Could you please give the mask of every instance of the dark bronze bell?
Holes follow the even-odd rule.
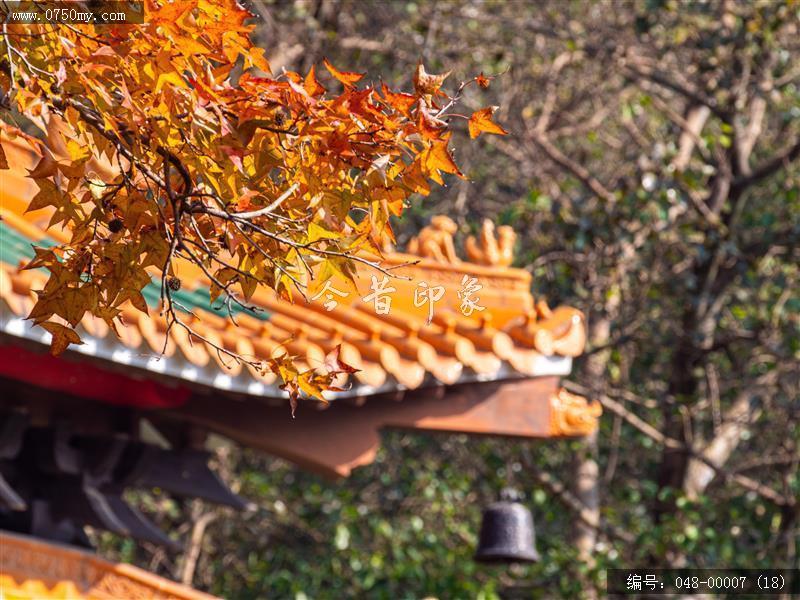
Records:
[[[510,501],[500,501],[493,504],[484,512],[475,560],[480,562],[495,563],[533,562],[539,561],[539,556],[535,548],[535,539],[532,514],[528,508],[518,502]]]

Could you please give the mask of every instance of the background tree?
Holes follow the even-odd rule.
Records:
[[[260,507],[239,520],[217,519],[209,524],[195,570],[183,571],[186,561],[143,548],[123,547],[121,555],[233,598],[294,597],[573,597],[603,595],[603,568],[611,565],[786,566],[797,565],[800,443],[798,368],[800,333],[798,279],[800,224],[800,34],[798,2],[579,2],[371,3],[325,0],[254,4],[263,21],[258,31],[273,66],[304,70],[322,57],[396,81],[421,58],[435,71],[510,73],[493,84],[488,103],[502,105],[498,118],[513,135],[484,142],[458,152],[459,165],[472,183],[435,191],[396,225],[403,241],[435,211],[451,214],[467,234],[486,216],[515,226],[520,239],[517,265],[533,272],[536,292],[587,311],[592,344],[573,375],[571,388],[603,401],[607,414],[596,440],[554,445],[391,434],[375,465],[361,469],[348,481],[329,485],[279,462],[224,448],[220,454],[235,484]],[[527,491],[536,515],[542,563],[526,568],[478,568],[471,561],[480,510],[508,483]],[[184,511],[155,499],[153,507],[176,521],[202,522],[203,506]],[[467,89],[463,103],[474,110],[481,106]]]

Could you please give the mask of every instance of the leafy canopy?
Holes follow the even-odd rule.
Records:
[[[249,302],[260,285],[272,288],[288,299],[315,289],[315,273],[333,273],[352,279],[355,260],[380,268],[381,250],[394,240],[388,218],[401,215],[412,193],[428,194],[430,182],[444,184],[443,174],[462,176],[448,146],[452,131],[444,116],[456,105],[466,84],[489,85],[484,74],[463,83],[452,98],[441,89],[446,75],[431,75],[418,65],[412,93],[391,90],[387,85],[358,87],[364,75],[340,70],[323,61],[337,91],[326,90],[313,67],[305,76],[288,70],[273,78],[262,50],[251,43],[250,13],[231,0],[191,0],[171,2],[147,1],[144,25],[6,25],[2,36],[0,85],[5,100],[47,132],[47,141],[38,148],[44,157],[30,174],[40,188],[28,209],[51,209],[50,225],[64,227],[69,239],[55,248],[39,249],[28,268],[45,268],[50,275],[29,318],[53,334],[52,350],[57,353],[80,340],[74,329],[87,312],[104,320],[113,330],[126,302],[147,313],[143,290],[155,276],[160,278],[161,310],[168,325],[189,328],[172,296],[181,286],[180,274],[200,270],[209,286],[211,300],[221,299],[226,306],[256,310]],[[290,358],[259,365],[279,373],[294,394],[299,388],[313,394],[324,388],[332,372],[298,374]],[[469,118],[470,134],[506,132],[491,121],[492,107]],[[217,349],[237,359],[245,359],[221,347]]]

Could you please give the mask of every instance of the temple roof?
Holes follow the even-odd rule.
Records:
[[[214,600],[216,597],[168,580],[128,564],[106,561],[93,554],[60,544],[50,543],[31,537],[0,531],[0,546],[3,550],[0,554],[0,598],[20,600],[45,600],[50,599],[79,600],[119,600],[123,599],[176,600]]]
[[[342,359],[360,370],[352,376],[351,387],[337,396],[361,396],[426,386],[568,374],[572,358],[582,352],[586,338],[582,314],[569,306],[550,309],[545,302],[530,295],[531,275],[524,270],[509,268],[508,244],[498,244],[490,227],[466,246],[471,258],[486,264],[462,261],[452,254],[437,252],[437,243],[451,234],[442,225],[446,217],[424,229],[411,245],[418,255],[390,252],[384,260],[400,278],[393,279],[389,314],[377,314],[375,302],[365,301],[377,272],[359,265],[355,290],[334,284],[333,298],[323,294],[311,302],[282,300],[269,290],[258,290],[252,301],[264,310],[254,314],[237,314],[235,323],[210,303],[207,282],[199,271],[187,265],[180,269],[181,290],[175,294],[181,304],[198,317],[186,316],[197,334],[241,355],[261,359],[287,352],[310,366],[320,365],[328,352],[341,345]],[[189,335],[181,328],[173,326],[165,340],[165,320],[158,315],[159,288],[154,282],[143,293],[151,309],[149,317],[129,305],[123,309],[124,327],[119,327],[119,339],[100,319],[85,316],[78,329],[85,344],[73,347],[66,353],[105,366],[111,365],[147,372],[149,377],[247,395],[278,398],[283,396],[272,373],[264,374],[222,355],[211,345]],[[37,186],[24,175],[38,160],[28,149],[4,139],[3,144],[12,169],[0,171],[0,332],[27,345],[48,344],[50,334],[25,320],[47,275],[43,272],[18,270],[33,254],[32,244],[49,246],[65,239],[65,232],[45,231],[50,216],[43,210],[24,213]],[[429,306],[415,306],[414,293],[422,282],[445,289],[429,324]],[[473,294],[482,308],[468,311],[459,292],[472,282],[483,287]]]

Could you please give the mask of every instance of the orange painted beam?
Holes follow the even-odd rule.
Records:
[[[499,382],[488,382],[420,389],[404,393],[403,397],[382,395],[368,398],[363,403],[340,400],[335,401],[325,410],[318,410],[312,403],[302,403],[294,420],[287,406],[268,406],[256,399],[248,399],[237,402],[227,399],[223,410],[219,398],[212,395],[193,397],[186,405],[168,412],[171,418],[191,423],[226,436],[239,443],[285,458],[308,470],[330,477],[348,476],[353,468],[372,462],[379,446],[381,430],[387,428],[533,438],[546,438],[584,435],[596,428],[599,411],[580,397],[561,398],[557,376]]]

